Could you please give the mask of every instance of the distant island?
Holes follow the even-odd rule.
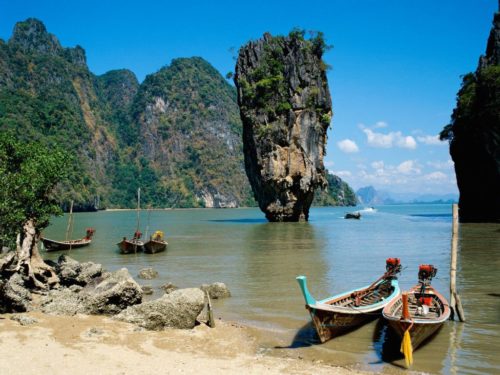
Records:
[[[455,194],[446,194],[442,195],[434,194],[429,194],[411,193],[401,194],[377,190],[372,186],[368,186],[359,189],[356,191],[357,201],[360,205],[372,206],[379,205],[404,204],[448,204],[457,203],[459,197]]]

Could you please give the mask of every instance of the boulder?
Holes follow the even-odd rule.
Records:
[[[161,287],[166,294],[168,294],[174,291],[180,289],[172,283],[170,282],[168,282],[162,286]]]
[[[131,276],[126,268],[121,269],[112,273],[95,286],[90,292],[89,303],[92,314],[116,314],[128,307],[136,304],[141,303],[143,292],[140,286]]]
[[[208,292],[208,293],[211,299],[216,299],[230,297],[231,295],[230,291],[229,290],[225,284],[221,282],[214,282],[216,283],[208,284],[204,284],[200,286],[201,291]]]
[[[152,268],[144,268],[139,271],[138,277],[142,279],[150,280],[155,278],[158,277],[158,272]]]
[[[161,330],[167,327],[173,328],[188,329],[193,328],[196,323],[196,319],[205,306],[204,294],[199,288],[189,288],[187,289],[180,289],[164,295],[160,298],[156,300],[129,307],[113,318],[122,321],[132,323],[149,330]]]
[[[70,316],[78,314],[90,314],[88,295],[83,293],[76,293],[68,288],[62,288],[60,289],[51,290],[46,296],[42,296],[40,303],[42,312],[53,315],[66,315]]]
[[[144,296],[145,295],[152,295],[154,292],[153,287],[150,285],[145,285],[141,286]]]
[[[17,312],[24,312],[30,310],[32,298],[30,291],[25,286],[22,276],[18,273],[14,273],[8,280],[0,281],[0,313]]]
[[[102,275],[103,270],[102,265],[89,262],[81,263],[65,255],[61,255],[55,268],[60,280],[61,284],[66,286],[77,285],[84,286],[92,282],[92,280]]]
[[[113,315],[132,305],[141,303],[143,291],[125,268],[112,273],[105,279],[95,279],[93,284],[89,284],[84,288],[74,285],[68,288],[63,288],[51,291],[41,299],[41,309],[44,313],[59,315],[92,314],[100,314]]]

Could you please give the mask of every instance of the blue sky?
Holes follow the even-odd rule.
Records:
[[[403,193],[457,193],[456,182],[446,143],[436,142],[435,137],[450,118],[463,74],[475,70],[479,56],[484,52],[493,14],[499,5],[496,0],[399,0],[257,1],[247,2],[225,1],[61,1],[0,1],[0,38],[7,40],[10,36],[15,22],[31,17],[39,18],[64,46],[81,45],[86,51],[89,68],[98,75],[112,69],[129,68],[142,81],[147,74],[155,72],[176,57],[202,56],[224,74],[234,69],[234,49],[268,31],[274,34],[287,34],[293,27],[323,31],[327,41],[335,47],[324,56],[331,68],[328,77],[335,111],[327,147],[326,166],[356,188],[373,184],[377,189]]]

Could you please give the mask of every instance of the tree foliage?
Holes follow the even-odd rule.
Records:
[[[57,147],[48,148],[37,142],[24,142],[17,139],[10,133],[1,133],[0,139],[0,242],[12,246],[16,237],[21,231],[26,221],[32,219],[35,224],[35,228],[39,231],[48,225],[50,216],[60,214],[61,210],[57,200],[53,193],[55,187],[68,176],[68,163],[69,155]]]

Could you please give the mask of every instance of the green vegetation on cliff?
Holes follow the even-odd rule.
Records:
[[[357,198],[355,193],[349,185],[337,176],[330,174],[327,170],[326,175],[328,186],[326,190],[316,190],[312,206],[356,206],[357,202]]]
[[[461,222],[500,222],[500,71],[500,13],[495,13],[493,23],[487,45],[486,54],[480,58],[478,67],[475,73],[466,74],[463,78],[462,86],[457,95],[457,104],[451,116],[451,123],[444,128],[440,135],[441,140],[448,139],[450,142],[450,153],[455,164],[455,169],[460,196],[459,201],[459,213]]]
[[[237,105],[236,90],[207,62],[199,57],[176,59],[169,65],[150,75],[140,84],[132,71],[124,69],[111,71],[99,76],[90,72],[86,64],[85,52],[81,47],[63,48],[55,36],[47,32],[43,23],[34,18],[16,24],[12,37],[7,42],[0,40],[0,131],[13,133],[17,140],[28,145],[35,140],[46,148],[59,147],[74,156],[64,162],[71,170],[64,182],[57,185],[55,197],[66,210],[70,200],[75,200],[75,210],[88,210],[105,207],[134,207],[137,188],[141,186],[143,204],[159,207],[251,206],[255,204],[244,170],[242,143],[242,126]]]

